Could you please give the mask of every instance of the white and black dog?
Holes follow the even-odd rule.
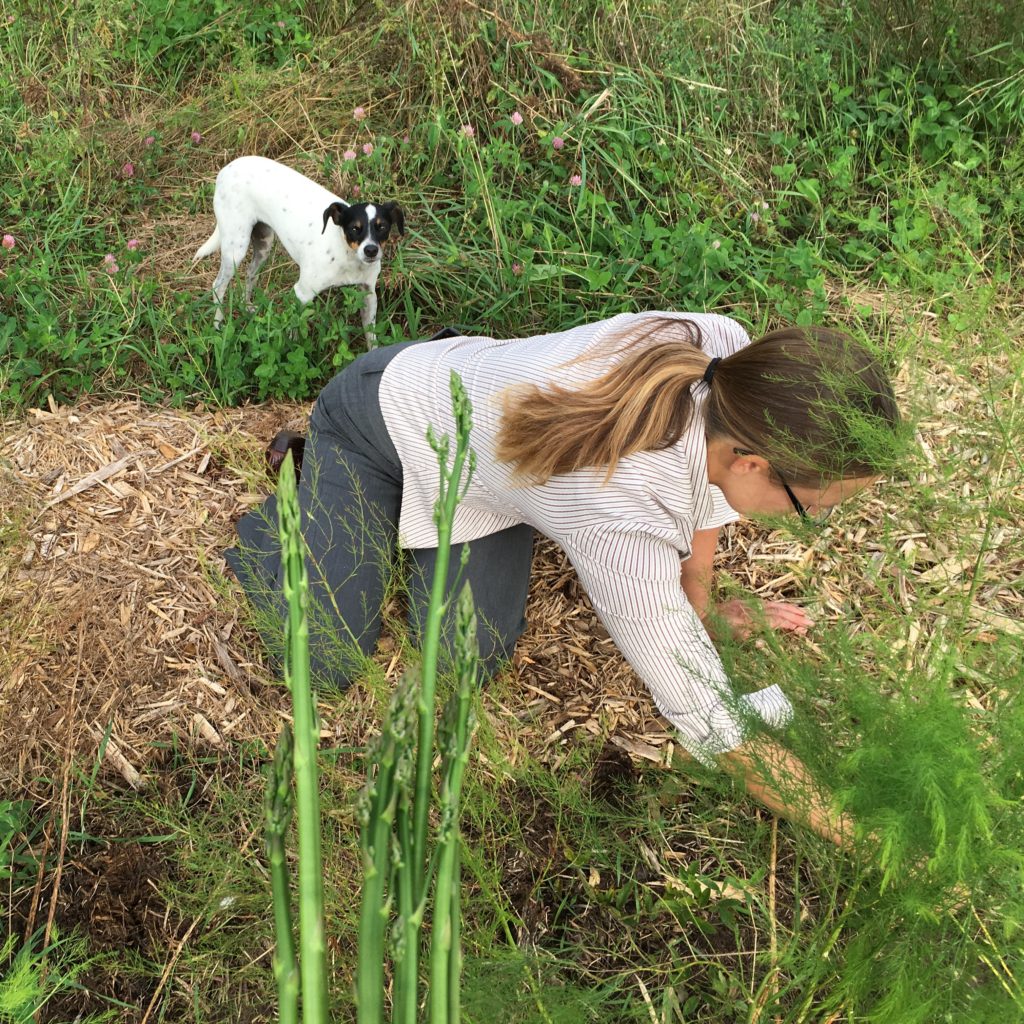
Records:
[[[293,291],[304,305],[325,289],[350,284],[367,290],[360,315],[369,348],[375,345],[373,328],[377,307],[376,284],[381,268],[382,248],[393,227],[404,235],[404,214],[396,202],[349,204],[291,168],[260,156],[245,156],[226,164],[217,175],[213,203],[216,225],[212,236],[197,250],[192,263],[219,250],[222,262],[212,289],[217,307],[215,322],[219,326],[223,319],[223,300],[231,280],[252,243],[253,254],[246,276],[245,302],[249,308],[257,274],[270,253],[276,235],[301,270]],[[328,220],[341,228],[340,234],[327,230]]]

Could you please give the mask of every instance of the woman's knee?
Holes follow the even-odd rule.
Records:
[[[526,617],[521,617],[518,621],[500,626],[496,624],[481,623],[478,627],[478,645],[481,668],[485,678],[493,676],[506,667],[513,655],[516,644],[526,628]]]
[[[313,684],[319,687],[341,691],[347,690],[355,681],[365,674],[376,646],[377,636],[371,637],[367,634],[359,638],[346,638],[339,631],[332,634],[311,634],[309,640],[310,668]]]

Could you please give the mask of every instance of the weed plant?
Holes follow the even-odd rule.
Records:
[[[1024,673],[1018,655],[1007,664],[1006,692],[981,713],[965,707],[961,655],[951,653],[908,669],[906,653],[867,633],[853,638],[838,631],[829,634],[814,659],[799,658],[777,646],[770,664],[771,678],[783,678],[802,713],[787,735],[787,744],[832,792],[836,808],[854,816],[860,868],[836,905],[837,925],[851,937],[842,950],[833,950],[808,991],[816,991],[827,976],[833,976],[824,1010],[854,1013],[858,1019],[909,1022],[1012,1019],[1024,1009],[1024,991],[1020,988],[1021,923],[1024,910],[1024,816],[1021,809],[1022,777],[1015,749],[1024,722],[1018,696]],[[789,997],[809,981],[806,974],[794,976]]]
[[[54,933],[47,947],[35,953],[32,942],[17,948],[17,939],[11,935],[0,948],[0,1021],[4,1024],[31,1024],[55,997],[79,987],[78,979],[91,965],[86,943],[80,938],[63,938]],[[98,1024],[111,1019],[109,1014],[91,1014],[76,1018],[83,1024]]]

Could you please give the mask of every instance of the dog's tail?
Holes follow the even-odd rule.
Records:
[[[210,237],[196,252],[192,260],[193,265],[201,259],[212,254],[220,250],[220,241],[219,226],[217,226]]]

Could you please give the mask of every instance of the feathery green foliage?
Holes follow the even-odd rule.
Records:
[[[32,1024],[55,996],[79,988],[78,978],[92,966],[86,942],[79,937],[61,937],[54,932],[48,945],[42,950],[36,952],[30,942],[19,947],[15,936],[9,936],[0,946],[0,1024]],[[110,1014],[91,1014],[86,1017],[78,1017],[82,1024],[99,1024],[112,1018]]]
[[[1024,779],[1016,752],[1024,721],[1019,695],[1024,672],[1019,656],[1008,666],[1007,691],[986,710],[971,711],[956,683],[968,669],[953,651],[907,667],[907,653],[868,633],[850,635],[837,628],[824,635],[815,656],[797,655],[777,642],[765,670],[783,681],[799,712],[786,743],[833,794],[836,808],[854,816],[860,864],[845,902],[838,910],[837,930],[849,937],[841,950],[830,949],[835,969],[823,1007],[873,1021],[925,1022],[940,1020],[992,1022],[1017,1016],[1024,1004],[1019,978],[1024,898]],[[734,665],[734,679],[748,674]],[[794,805],[802,794],[790,791]]]

